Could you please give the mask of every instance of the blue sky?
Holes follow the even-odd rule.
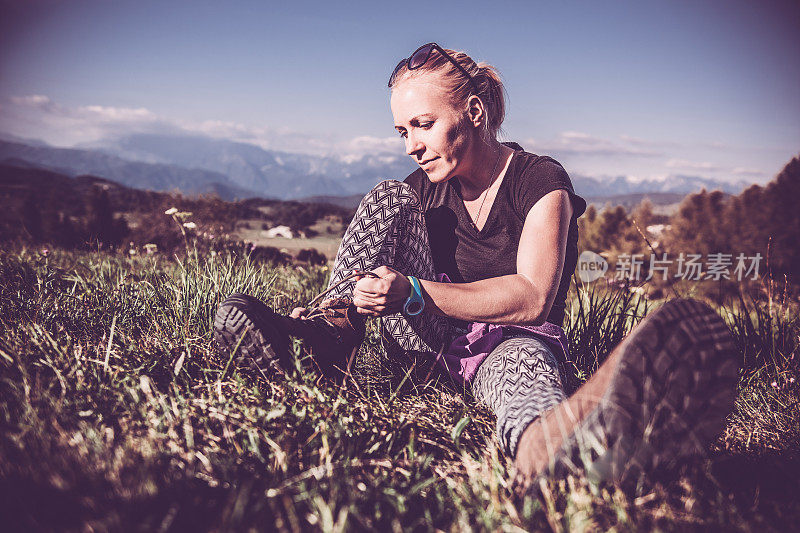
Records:
[[[680,174],[762,182],[772,177],[800,148],[800,8],[796,2],[682,2],[497,2],[404,3],[260,2],[30,0],[26,2],[1,1],[0,6],[6,15],[0,23],[0,131],[65,146],[77,145],[128,132],[191,132],[254,143],[266,148],[357,157],[366,150],[400,153],[403,145],[393,132],[385,80],[397,61],[430,39],[496,65],[502,73],[510,98],[504,138],[518,141],[528,150],[557,156],[569,171],[598,177],[624,175],[655,179]]]

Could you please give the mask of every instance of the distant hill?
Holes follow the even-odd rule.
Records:
[[[107,179],[90,175],[72,176],[36,166],[28,161],[10,158],[0,161],[0,204],[4,209],[0,210],[0,215],[14,211],[26,197],[31,197],[43,208],[66,212],[71,215],[82,214],[84,197],[94,186],[100,186],[107,191],[111,201],[119,211],[147,211],[156,206],[172,206],[176,200],[175,192],[164,192],[138,189]],[[309,199],[303,202],[258,198],[251,198],[233,202],[221,201],[226,205],[236,205],[241,218],[259,218],[264,212],[262,208],[268,205],[270,213],[278,217],[277,223],[298,226],[299,219],[320,213],[320,217],[330,213],[346,218],[352,215],[352,210],[337,203],[321,198],[317,200]],[[203,202],[203,197],[196,197],[179,195],[182,201]],[[312,224],[318,219],[313,217],[306,225]],[[208,201],[221,202],[209,197]]]
[[[678,193],[668,193],[651,192],[647,193],[636,193],[619,195],[588,197],[586,199],[588,204],[594,205],[596,209],[601,210],[607,205],[614,207],[621,206],[630,212],[646,198],[653,204],[654,210],[657,214],[670,215],[675,211],[680,203],[686,196],[686,194]]]
[[[362,195],[383,178],[403,179],[416,167],[409,158],[401,155],[375,154],[368,152],[355,159],[294,153],[263,149],[254,145],[200,136],[176,135],[135,134],[94,143],[87,147],[130,160],[203,169],[223,174],[240,187],[253,191],[258,195],[287,199],[294,199],[315,195],[345,196],[358,193]]]
[[[92,147],[126,159],[204,169],[224,174],[239,186],[256,192],[270,190],[269,196],[291,199],[325,196],[340,197],[365,194],[373,185],[383,179],[403,179],[418,167],[405,155],[375,154],[368,152],[357,158],[326,157],[268,150],[249,144],[197,136],[138,134],[93,144]],[[733,183],[694,176],[676,175],[663,180],[635,180],[622,176],[602,180],[573,173],[572,178],[576,191],[584,197],[608,196],[655,192],[683,194],[718,189],[731,194],[739,193],[748,185],[742,181]]]
[[[652,193],[663,194],[679,194],[683,196],[690,193],[697,192],[704,188],[709,191],[718,190],[728,194],[738,194],[750,184],[744,181],[730,182],[694,176],[674,175],[662,180],[633,180],[624,176],[620,176],[610,179],[602,180],[573,173],[571,177],[576,192],[585,198],[595,198],[618,197],[636,194],[648,195]]]
[[[648,198],[654,206],[659,214],[670,214],[685,197],[684,193],[671,193],[650,192],[644,193],[621,194],[605,196],[589,196],[585,198],[589,204],[593,204],[597,209],[601,209],[607,204],[614,206],[623,206],[626,210],[630,211],[644,199]],[[324,203],[335,205],[351,209],[356,209],[364,195],[357,194],[348,196],[311,196],[299,199],[301,202]]]
[[[29,162],[12,159],[6,159],[0,163],[0,205],[4,206],[0,211],[0,219],[13,219],[24,201],[33,200],[41,210],[48,210],[64,212],[71,216],[83,214],[86,196],[93,187],[99,185],[107,191],[113,204],[123,206],[129,206],[129,210],[147,208],[155,202],[160,202],[167,194],[134,189],[104,178],[88,175],[74,177],[34,166]]]
[[[349,220],[353,212],[338,206],[327,204],[252,198],[235,202],[225,201],[217,197],[201,196],[192,197],[178,194],[135,189],[107,179],[89,175],[75,177],[36,167],[27,161],[9,158],[0,163],[0,241],[21,239],[26,241],[45,242],[68,246],[58,234],[59,228],[70,224],[73,237],[71,246],[84,237],[92,201],[99,195],[103,195],[108,209],[117,218],[124,219],[126,225],[125,242],[134,242],[138,245],[155,242],[161,250],[172,250],[184,244],[175,222],[164,212],[172,207],[191,213],[190,220],[197,224],[197,232],[221,237],[233,234],[240,223],[253,224],[258,228],[286,225],[297,231],[309,233],[318,221],[332,216],[341,220]],[[33,226],[39,231],[27,231]]]
[[[202,169],[189,169],[173,165],[136,162],[129,161],[94,150],[85,150],[58,148],[47,146],[35,146],[14,142],[0,141],[0,161],[13,161],[18,165],[22,164],[51,170],[57,173],[73,176],[82,175],[94,175],[103,177],[134,188],[158,191],[171,191],[176,190],[186,194],[215,193],[224,199],[230,199],[257,196],[254,192],[238,186],[222,174]]]
[[[91,174],[105,177],[131,187],[159,191],[178,191],[188,194],[214,192],[224,199],[263,197],[282,199],[304,199],[326,197],[332,202],[351,207],[357,204],[352,197],[361,196],[382,179],[403,179],[416,168],[413,162],[406,156],[366,152],[358,158],[330,157],[266,150],[249,144],[197,136],[139,134],[98,142],[80,149],[69,149],[12,141],[0,141],[0,160],[12,158],[69,175]],[[613,197],[635,194],[687,194],[705,189],[737,194],[747,186],[745,182],[732,183],[693,176],[675,175],[663,180],[634,180],[624,176],[603,180],[573,173],[572,178],[576,192],[586,198]]]

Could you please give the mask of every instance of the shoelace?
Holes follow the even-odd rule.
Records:
[[[360,276],[368,276],[376,278],[381,277],[374,273],[367,271],[356,270],[321,293],[311,300],[308,305],[308,314],[304,316],[307,319],[322,318],[328,324],[335,327],[326,316],[326,311],[336,312],[332,308],[323,309],[317,304],[322,298],[343,284],[351,280]],[[438,363],[443,356],[446,346],[443,344],[436,354],[436,362]],[[427,382],[435,369],[432,365],[423,381]],[[349,370],[346,374],[350,377]],[[354,381],[357,387],[359,385]]]
[[[367,271],[356,270],[341,280],[334,284],[311,300],[308,305],[308,312],[305,316],[306,319],[322,318],[328,323],[332,325],[326,316],[326,310],[334,311],[329,308],[324,309],[317,305],[316,304],[325,296],[345,283],[360,276],[368,276],[376,278],[381,277],[374,273]]]

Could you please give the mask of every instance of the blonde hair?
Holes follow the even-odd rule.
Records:
[[[417,69],[409,70],[406,63],[398,70],[390,87],[394,89],[402,80],[425,74],[437,74],[451,95],[455,104],[465,105],[471,96],[476,96],[482,101],[487,116],[485,122],[487,129],[492,136],[496,138],[500,131],[505,116],[506,100],[505,90],[498,71],[494,66],[484,62],[476,62],[464,52],[444,49],[472,78],[472,82],[434,47],[428,60]]]

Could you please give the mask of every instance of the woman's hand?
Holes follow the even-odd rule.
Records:
[[[307,308],[303,307],[295,307],[291,312],[289,316],[296,319],[300,318],[304,318],[304,317],[307,313]]]
[[[401,273],[387,266],[381,266],[371,271],[380,277],[362,276],[356,283],[353,295],[353,302],[359,313],[371,316],[381,316],[396,313],[402,311],[403,307],[411,292],[411,285],[409,280]]]

